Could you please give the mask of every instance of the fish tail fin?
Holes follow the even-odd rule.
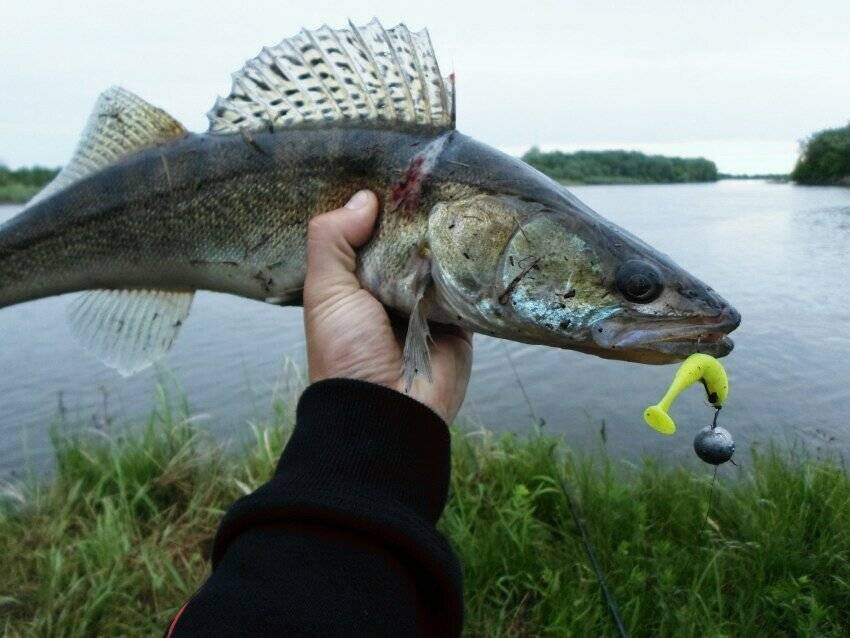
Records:
[[[111,87],[100,95],[84,129],[77,147],[70,161],[52,181],[29,202],[28,208],[50,197],[83,178],[95,173],[129,155],[154,145],[179,139],[187,134],[186,129],[163,110],[153,106],[134,94],[120,87]]]
[[[75,183],[141,150],[173,141],[187,135],[186,129],[166,112],[148,103],[124,88],[112,87],[100,95],[90,116],[72,158],[55,179],[30,201],[25,211],[8,223],[0,234],[0,306],[81,289],[86,283],[65,272],[61,277],[51,276],[53,265],[43,277],[37,277],[40,260],[30,249],[38,245],[42,224],[36,223],[46,211],[38,205],[43,202],[50,209],[62,209],[62,201],[45,202]],[[80,344],[106,364],[126,376],[146,368],[168,351],[188,314],[193,297],[192,291],[98,289],[86,291],[71,302],[68,315],[71,332]],[[3,271],[27,274],[3,283]],[[8,259],[8,268],[1,265]]]

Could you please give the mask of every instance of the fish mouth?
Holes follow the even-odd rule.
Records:
[[[716,316],[681,319],[615,316],[598,323],[593,330],[594,344],[606,352],[601,356],[645,363],[668,363],[677,361],[695,353],[703,353],[718,357],[726,356],[734,349],[734,343],[728,335],[740,325],[741,316],[734,308],[726,306]]]

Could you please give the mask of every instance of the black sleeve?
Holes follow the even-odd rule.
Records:
[[[459,562],[444,537],[434,528],[447,500],[450,461],[449,434],[445,423],[426,406],[393,390],[365,382],[335,379],[310,385],[298,403],[296,425],[271,481],[237,502],[227,512],[214,540],[211,576],[173,621],[168,636],[380,636],[459,635],[462,627],[462,582]]]

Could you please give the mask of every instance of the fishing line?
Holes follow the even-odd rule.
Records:
[[[714,502],[714,490],[717,484],[717,471],[722,463],[729,461],[734,465],[738,465],[731,459],[735,449],[735,444],[729,432],[717,425],[717,419],[720,415],[720,406],[714,410],[714,418],[709,426],[701,431],[694,440],[694,450],[702,460],[714,464],[714,473],[711,478],[711,484],[708,489],[708,504],[705,510],[705,519],[704,526],[708,527],[708,519],[711,513],[711,507]]]
[[[600,587],[604,599],[615,625],[619,638],[628,638],[628,634],[621,616],[615,597],[608,587],[607,580],[596,555],[595,549],[583,520],[582,514],[578,504],[572,497],[566,483],[566,479],[557,467],[558,464],[553,452],[553,458],[558,484],[564,496],[574,522],[579,531],[582,544]],[[517,369],[510,355],[507,345],[503,342],[504,352],[529,410],[530,415],[537,424],[542,424],[542,420],[539,419]]]
[[[716,481],[719,465],[715,465],[712,479],[709,490],[708,499],[708,503],[706,511],[704,526],[708,527],[708,522],[712,504],[713,498],[714,489]]]
[[[716,482],[719,465],[715,465],[712,479],[709,490],[704,526],[707,527],[713,499],[714,490]],[[717,421],[720,413],[720,408],[715,410],[715,411],[711,427],[712,430],[716,429],[717,425]]]
[[[628,638],[628,634],[623,621],[615,598],[608,586],[605,575],[597,558],[594,546],[585,525],[577,502],[571,497],[562,473],[558,472],[558,483],[570,510],[573,520],[578,528],[584,549],[601,589],[603,596],[620,638]]]
[[[512,370],[519,388],[529,410],[529,414],[537,426],[538,425],[542,425],[542,420],[538,418],[535,410],[529,396],[521,379],[517,369],[510,355],[509,350],[505,341],[502,341],[502,346],[506,357]]]

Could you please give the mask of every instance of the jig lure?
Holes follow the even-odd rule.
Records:
[[[647,407],[644,413],[645,422],[661,434],[672,435],[676,430],[676,424],[668,412],[672,404],[681,392],[698,381],[702,382],[709,402],[717,410],[711,425],[704,428],[694,438],[694,449],[699,458],[708,463],[718,465],[731,460],[735,450],[735,445],[731,435],[727,430],[717,425],[717,418],[720,410],[728,398],[729,388],[728,377],[721,363],[710,355],[698,353],[690,356],[682,363],[665,395],[657,404]]]

